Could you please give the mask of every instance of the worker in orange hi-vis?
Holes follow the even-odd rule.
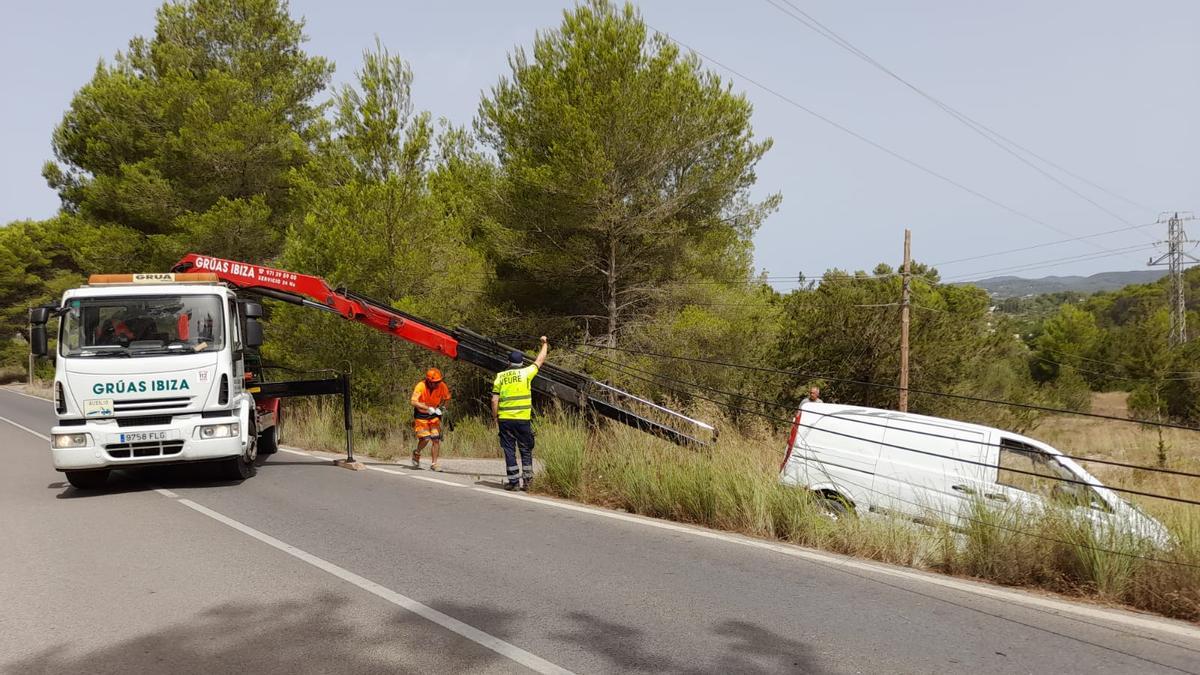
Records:
[[[412,468],[419,469],[422,450],[428,445],[432,445],[431,455],[432,463],[430,468],[434,471],[441,470],[438,461],[442,437],[441,430],[441,420],[445,403],[451,399],[450,390],[443,380],[441,372],[436,368],[430,368],[426,373],[425,379],[417,383],[412,393],[411,402],[414,409],[413,429],[418,439],[418,444],[412,455]]]

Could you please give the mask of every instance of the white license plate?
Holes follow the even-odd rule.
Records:
[[[130,432],[111,435],[112,441],[118,443],[127,443],[152,442],[169,440],[177,438],[177,432],[172,430],[157,431]]]

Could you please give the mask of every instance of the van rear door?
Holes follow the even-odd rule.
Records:
[[[858,507],[863,508],[872,503],[872,484],[883,431],[886,426],[886,411],[874,411],[870,409],[847,409],[842,406],[807,404],[801,410],[802,420],[790,464],[797,467],[804,484],[814,490],[831,490],[848,499]]]

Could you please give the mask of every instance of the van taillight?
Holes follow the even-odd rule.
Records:
[[[61,381],[56,381],[54,391],[54,403],[56,412],[61,415],[67,413],[64,390]]]
[[[223,374],[221,377],[218,400],[218,404],[221,405],[227,404],[229,399],[229,381],[227,375]]]
[[[795,415],[787,443],[787,447],[784,459],[780,466],[781,473],[786,466],[790,458],[800,426],[801,415],[802,411],[798,411]]]

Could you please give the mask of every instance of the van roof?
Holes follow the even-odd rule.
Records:
[[[881,423],[892,420],[956,430],[973,432],[981,434],[1000,433],[1013,440],[1034,445],[1055,455],[1062,455],[1061,451],[1042,441],[1011,431],[979,424],[946,418],[862,406],[822,403],[809,403],[801,406],[801,413],[807,410],[821,414],[821,418],[854,415],[876,418]]]

